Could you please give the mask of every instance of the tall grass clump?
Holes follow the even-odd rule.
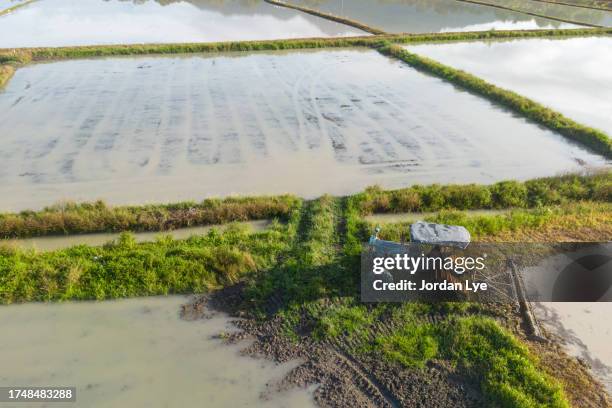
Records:
[[[570,139],[583,145],[607,158],[612,158],[612,140],[602,131],[585,126],[574,121],[561,114],[517,93],[498,87],[468,73],[440,63],[431,59],[412,53],[397,45],[388,45],[378,49],[384,54],[395,57],[405,62],[415,68],[432,74],[477,94],[505,107]]]
[[[284,195],[282,196],[215,199],[207,199],[201,202],[186,202],[171,204],[111,207],[101,201],[90,203],[64,203],[45,208],[40,211],[25,211],[15,214],[0,214],[0,238],[8,238],[101,232],[142,231],[162,231],[185,227],[228,223],[229,222],[277,218],[285,220],[301,200],[294,196]]]

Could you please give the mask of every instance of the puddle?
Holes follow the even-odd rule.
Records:
[[[62,236],[54,236],[38,237],[23,239],[16,239],[0,240],[0,246],[5,245],[18,247],[28,249],[35,249],[41,251],[51,251],[68,248],[79,245],[100,246],[119,237],[120,233],[95,233],[91,234],[85,234]],[[212,228],[223,229],[234,224],[246,226],[253,232],[258,232],[266,230],[272,223],[268,220],[257,220],[259,221],[243,222],[219,225],[214,225],[184,228],[169,231],[155,232],[145,232],[133,233],[137,242],[146,242],[153,241],[160,236],[171,235],[175,240],[186,239],[195,235],[202,235],[207,234]]]
[[[537,39],[497,42],[475,42],[420,45],[407,47],[409,50],[471,73],[501,87],[506,88],[533,99],[562,113],[579,122],[602,130],[612,136],[612,71],[610,67],[612,63],[612,37],[592,37],[559,40]]]
[[[566,350],[572,355],[580,358],[589,363],[595,375],[602,381],[608,392],[612,393],[612,339],[612,321],[610,317],[612,310],[612,304],[603,302],[599,303],[574,303],[544,302],[535,305],[534,310],[538,318],[547,330],[561,337],[566,343]]]
[[[275,7],[260,0],[230,0],[218,2],[207,0],[175,1],[63,0],[40,0],[0,18],[0,48],[139,43],[203,42],[339,36],[367,35],[360,30],[285,8]]]
[[[208,407],[305,407],[314,406],[308,391],[297,389],[285,394],[273,394],[269,400],[260,399],[261,394],[267,391],[267,384],[282,378],[295,364],[279,365],[238,355],[242,346],[228,346],[210,337],[231,329],[228,318],[221,316],[206,320],[184,321],[178,317],[179,306],[188,300],[184,297],[154,297],[95,303],[35,304],[0,306],[0,324],[3,328],[0,351],[0,383],[4,385],[27,386],[75,386],[77,390],[77,405],[91,407],[160,407],[175,406],[190,407],[204,405]],[[54,407],[71,407],[76,404],[52,403]]]
[[[535,18],[524,14],[451,0],[375,0],[291,0],[293,2],[330,13],[360,21],[388,32],[398,33],[405,32],[421,33],[430,32],[459,31],[472,31],[518,29],[556,28],[570,28],[576,26],[545,19]]]
[[[335,50],[320,51],[78,60],[31,65],[18,70],[0,97],[0,212],[34,209],[63,200],[88,201],[103,199],[113,205],[198,200],[211,196],[277,194],[289,192],[308,198],[328,193],[338,195],[355,193],[374,183],[386,188],[399,188],[418,183],[488,183],[506,179],[526,179],[606,164],[604,159],[568,142],[560,136],[439,79],[418,72],[399,61],[387,58],[374,51]]]
[[[363,218],[370,223],[386,224],[395,223],[406,223],[419,221],[439,214],[439,212],[414,212],[410,213],[384,213],[368,215]],[[482,216],[488,216],[504,214],[510,212],[507,210],[490,210],[485,209],[481,210],[477,210],[461,211],[471,217]]]

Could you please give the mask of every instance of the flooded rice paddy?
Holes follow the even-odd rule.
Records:
[[[494,42],[475,42],[422,45],[410,46],[409,50],[471,73],[501,87],[512,90],[537,101],[558,111],[579,122],[602,130],[612,136],[612,51],[612,37],[591,37],[558,40],[544,39],[536,39]]]
[[[262,1],[234,0],[221,1],[197,0],[166,2],[153,0],[141,1],[98,0],[39,0],[21,8],[16,12],[0,17],[0,48],[140,43],[205,42],[222,41],[363,35],[367,35],[360,30],[285,8],[272,6]]]
[[[56,386],[76,386],[78,406],[95,407],[165,407],[169,406],[246,407],[305,407],[314,406],[309,393],[300,389],[284,394],[272,394],[265,400],[259,398],[270,389],[266,385],[280,379],[292,368],[291,364],[278,366],[270,362],[239,356],[239,349],[245,345],[228,346],[212,337],[224,331],[232,331],[228,318],[221,316],[203,320],[187,321],[179,319],[179,306],[189,300],[185,296],[143,298],[115,301],[54,304],[32,304],[0,306],[0,324],[3,328],[0,351],[0,383],[7,385]],[[52,403],[60,408],[62,403]],[[73,403],[63,405],[70,407]]]
[[[500,5],[506,7],[511,7],[516,10],[548,16],[564,20],[574,21],[575,22],[608,27],[612,26],[612,12],[607,11],[573,7],[564,5],[538,2],[531,0],[484,0],[488,3],[495,5]]]
[[[51,251],[68,248],[79,245],[101,246],[120,237],[120,233],[93,233],[91,234],[83,234],[60,236],[51,236],[20,239],[0,239],[0,246],[7,245],[5,246],[16,247],[27,249],[34,249],[40,251]],[[142,232],[134,233],[136,242],[148,242],[156,240],[159,236],[170,236],[175,240],[186,239],[193,236],[206,234],[213,229],[218,229],[222,230],[231,225],[237,225],[242,226],[253,232],[258,232],[266,230],[271,224],[270,220],[253,221],[225,224],[183,228],[173,230],[157,232]]]
[[[292,0],[291,2],[324,11],[332,14],[350,18],[393,33],[411,32],[415,33],[457,31],[475,31],[511,29],[566,28],[570,28],[575,26],[546,19],[536,18],[525,14],[478,5],[461,2],[454,0],[317,0]]]
[[[606,164],[605,160],[487,101],[373,51],[335,50],[323,51],[159,57],[117,58],[69,61],[32,65],[19,69],[0,97],[0,190],[2,211],[37,208],[65,199],[87,201],[101,198],[113,204],[174,201],[235,194],[272,194],[288,192],[311,198],[325,193],[350,194],[373,184],[391,188],[419,183],[490,182],[505,179],[525,179]]]

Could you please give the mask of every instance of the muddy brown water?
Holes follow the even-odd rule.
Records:
[[[535,100],[558,111],[579,122],[602,130],[612,136],[612,51],[612,37],[590,37],[559,40],[555,39],[536,39],[509,41],[475,42],[418,45],[407,47],[409,50],[471,73],[501,87],[512,90]]]
[[[34,249],[40,251],[51,251],[68,248],[79,245],[101,246],[118,238],[120,233],[93,233],[91,234],[84,234],[60,236],[54,236],[38,237],[22,239],[0,239],[0,246],[5,245],[11,247],[15,247],[27,249]],[[271,224],[271,220],[260,220],[256,221],[243,222],[219,225],[214,225],[184,228],[166,231],[156,232],[139,232],[133,234],[137,242],[148,242],[153,241],[161,236],[171,236],[174,240],[186,239],[192,236],[206,234],[213,229],[224,229],[231,225],[236,225],[244,227],[253,232],[258,232],[266,230]]]
[[[229,320],[224,314],[205,320],[186,321],[179,319],[179,306],[189,301],[184,296],[140,298],[114,301],[53,304],[31,304],[0,306],[0,324],[3,329],[0,341],[0,383],[4,385],[25,386],[75,386],[77,390],[77,406],[90,407],[196,407],[314,407],[310,392],[297,388],[285,393],[276,394],[271,386],[299,362],[278,365],[268,361],[241,356],[239,352],[246,344],[229,346],[212,337],[222,332],[233,330]],[[65,404],[53,403],[53,407],[74,407],[74,403]]]
[[[339,195],[353,193],[375,183],[392,189],[417,183],[492,182],[504,179],[525,179],[604,165],[606,160],[487,101],[370,50],[327,50],[321,51],[77,60],[30,65],[18,70],[0,97],[0,211],[36,208],[63,200],[90,201],[100,198],[112,204],[198,200],[208,196],[275,194],[289,192],[308,198],[327,193]]]
[[[534,310],[541,324],[549,331],[560,337],[565,342],[566,350],[572,355],[578,357],[587,362],[598,379],[602,381],[608,392],[612,394],[612,340],[612,321],[609,316],[612,311],[612,304],[607,302],[597,303],[577,302],[579,303],[543,302],[536,305]]]
[[[202,42],[338,36],[368,35],[360,30],[293,10],[273,6],[261,1],[233,0],[217,1],[199,0],[164,2],[156,1],[82,0],[39,0],[5,16],[0,16],[0,48],[138,43]]]
[[[303,5],[337,15],[360,21],[388,32],[399,33],[404,32],[423,33],[428,32],[477,31],[511,29],[564,28],[572,28],[577,26],[545,19],[537,18],[520,13],[450,0],[291,0],[291,2]]]

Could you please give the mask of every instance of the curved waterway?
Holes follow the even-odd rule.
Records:
[[[10,211],[39,208],[62,200],[91,201],[102,199],[112,204],[198,200],[210,196],[278,194],[288,192],[309,198],[328,193],[338,195],[354,193],[374,184],[393,189],[419,183],[487,183],[507,179],[526,179],[605,165],[606,160],[490,102],[370,50],[327,50],[319,51],[97,59],[34,64],[19,69],[0,97],[0,210]]]
[[[268,385],[282,378],[296,364],[277,365],[268,361],[241,356],[239,352],[244,345],[229,346],[212,337],[222,332],[232,330],[229,319],[221,315],[209,319],[186,321],[179,319],[179,306],[189,301],[184,296],[140,298],[114,301],[53,304],[31,304],[0,306],[0,324],[2,331],[0,343],[0,384],[15,386],[73,386],[77,388],[76,406],[99,408],[106,407],[251,407],[306,407],[315,406],[307,390],[296,389],[286,393],[274,394]],[[54,407],[72,407],[76,404],[52,403]]]
[[[602,130],[612,136],[612,44],[612,37],[589,37],[585,38],[553,39],[535,39],[504,41],[481,41],[457,43],[415,45],[406,47],[411,51],[431,58],[443,63],[469,72],[501,87],[511,90],[535,100],[558,111],[579,122]]]
[[[92,0],[38,0],[4,16],[0,16],[0,48],[145,43],[203,42],[342,36],[368,35],[360,30],[293,10],[272,6],[260,0],[226,0],[222,1],[198,0],[164,2],[151,0],[146,1]]]
[[[537,18],[524,14],[480,5],[465,3],[453,0],[292,0],[290,2],[306,6],[344,17],[359,21],[388,32],[397,33],[407,32],[415,33],[464,31],[476,31],[549,28],[573,28],[578,27],[571,24],[563,23],[542,18]]]

